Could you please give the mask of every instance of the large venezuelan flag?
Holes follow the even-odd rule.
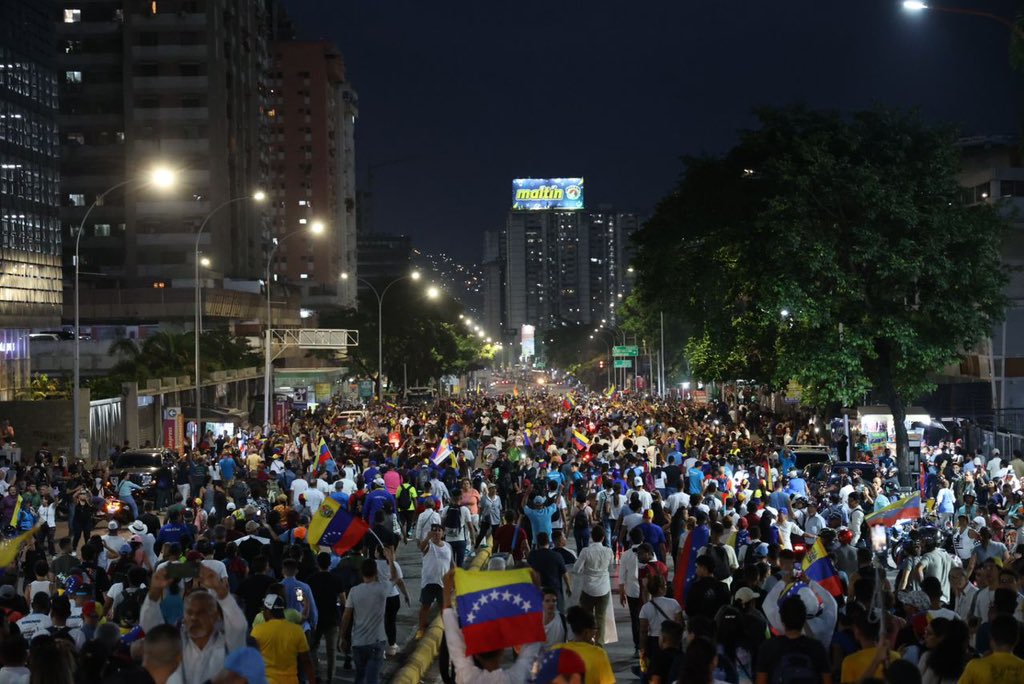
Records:
[[[331,548],[337,555],[342,555],[361,541],[369,529],[368,523],[358,517],[354,517],[335,499],[327,497],[313,516],[307,531],[307,542],[315,551],[320,547]]]
[[[834,597],[840,597],[843,593],[842,584],[836,568],[827,554],[822,541],[819,537],[807,552],[802,562],[803,574],[807,579],[815,581],[828,591]]]
[[[319,448],[318,466],[322,467],[329,461],[333,460],[333,456],[330,451],[323,437],[320,437]]]
[[[571,412],[576,406],[576,402],[571,394],[567,394],[563,401],[563,405],[566,410]]]
[[[579,450],[586,450],[590,445],[590,440],[583,433],[578,430],[573,430],[573,438],[572,440],[575,447]]]
[[[685,608],[686,593],[696,577],[696,559],[700,550],[710,542],[710,532],[708,526],[698,526],[688,533],[675,565],[675,575],[673,579],[673,596],[681,607]]]
[[[447,436],[442,438],[430,460],[436,465],[439,465],[447,458],[454,456],[454,452],[451,447]]]
[[[869,526],[880,525],[891,526],[900,520],[913,520],[921,517],[921,492],[916,492],[866,516],[865,521]]]
[[[456,605],[468,655],[497,650],[516,645],[546,641],[543,621],[543,598],[541,590],[533,584],[531,573],[528,569],[501,571],[469,571],[460,568],[455,571]]]

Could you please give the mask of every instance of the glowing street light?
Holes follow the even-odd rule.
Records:
[[[211,261],[208,257],[202,257],[200,260],[200,265],[205,268],[209,268],[210,267],[212,262]]]
[[[421,278],[421,273],[418,271],[413,271],[409,276],[412,280],[417,281]]]
[[[920,11],[928,9],[928,5],[920,0],[905,0],[903,3],[903,9],[910,11]]]

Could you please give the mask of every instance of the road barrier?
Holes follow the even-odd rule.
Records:
[[[440,612],[429,627],[404,664],[391,679],[391,684],[419,684],[438,655],[441,641],[444,637],[444,627]],[[483,568],[490,558],[491,553],[489,548],[478,549],[476,555],[470,564],[469,569],[476,570]]]

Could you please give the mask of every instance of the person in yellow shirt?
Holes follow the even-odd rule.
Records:
[[[579,606],[572,606],[565,617],[574,637],[571,641],[555,646],[573,651],[582,659],[586,666],[585,684],[613,684],[616,680],[611,667],[607,651],[603,648],[594,644],[597,634],[597,624],[594,614]]]
[[[854,621],[854,635],[861,647],[860,650],[845,657],[842,662],[841,673],[841,684],[857,684],[865,677],[884,678],[885,660],[892,662],[899,659],[899,653],[890,651],[883,657],[877,653],[878,648],[888,648],[878,645],[880,622],[869,620],[868,615],[861,615]],[[875,671],[870,671],[873,666]]]
[[[1024,660],[1012,654],[1020,635],[1020,626],[1015,618],[1009,615],[998,615],[990,621],[990,640],[992,651],[990,655],[968,662],[957,684],[1016,684],[1024,681]]]
[[[302,666],[307,682],[316,682],[316,675],[307,640],[303,629],[298,625],[286,620],[284,616],[285,608],[284,599],[275,592],[265,596],[262,612],[265,622],[253,627],[251,635],[257,642],[265,664],[267,677],[269,684],[294,684],[298,679],[298,665]]]

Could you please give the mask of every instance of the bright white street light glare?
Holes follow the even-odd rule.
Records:
[[[151,183],[157,187],[165,189],[173,186],[176,181],[176,173],[171,169],[164,166],[158,166],[151,171],[150,178]]]
[[[310,230],[313,234],[318,235],[323,233],[326,229],[325,224],[321,221],[315,221],[310,225]]]
[[[253,199],[258,202],[263,202],[266,198],[266,193],[260,189],[253,194]]]
[[[903,3],[903,9],[910,11],[920,11],[928,9],[928,5],[924,2],[920,0],[905,0]]]
[[[484,338],[485,334],[484,331],[478,329],[477,334],[479,338]]]
[[[209,267],[211,264],[211,260],[207,257],[202,257],[200,261],[200,265],[204,267]]]
[[[786,318],[788,317],[790,313],[788,309],[783,309],[779,312],[782,318]]]
[[[427,296],[432,299],[438,298],[440,294],[440,290],[435,286],[432,286],[427,289]]]
[[[410,274],[410,278],[415,281],[420,279],[421,275],[419,271],[414,271]]]

